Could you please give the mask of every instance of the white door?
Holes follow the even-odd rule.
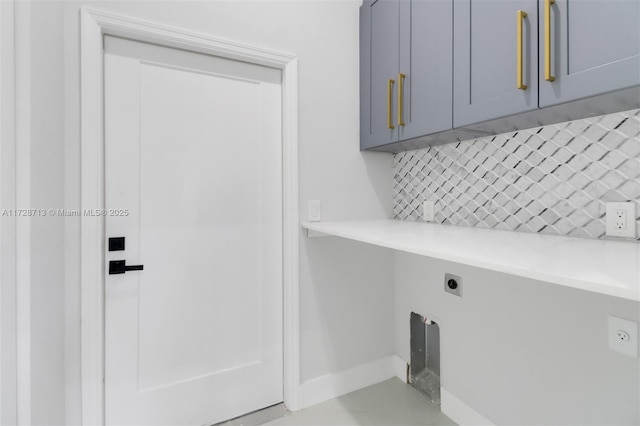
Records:
[[[275,69],[110,37],[105,37],[105,238],[125,237],[125,250],[106,252],[105,309],[105,405],[107,424],[201,425],[215,423],[283,401],[282,292],[281,72]],[[143,265],[145,269],[110,275],[110,261],[126,260],[127,266]]]

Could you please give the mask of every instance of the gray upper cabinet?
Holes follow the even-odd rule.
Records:
[[[636,86],[640,83],[640,0],[454,0],[454,127],[484,127],[476,124]],[[571,118],[582,108],[586,114],[611,109],[606,102],[599,105],[595,102],[587,107],[568,107],[559,116]],[[547,117],[539,114],[520,121],[534,125],[547,121]],[[513,121],[514,127],[519,127],[518,121]]]
[[[395,152],[572,120],[640,107],[640,0],[364,0],[360,10],[361,130],[361,148]]]
[[[452,128],[452,0],[364,0],[360,13],[360,64],[361,76],[360,83],[361,105],[361,149],[370,149],[438,132]]]
[[[398,129],[395,123],[394,113],[397,109],[396,97],[394,96],[399,64],[399,5],[397,0],[379,0],[375,1],[365,1],[360,10],[360,65],[361,77],[360,81],[361,107],[361,150],[387,144],[398,141]]]
[[[640,0],[539,0],[540,32],[540,108],[630,87],[640,84]]]
[[[404,126],[400,126],[399,139],[405,140],[451,129],[453,125],[452,110],[453,32],[452,26],[453,12],[453,0],[400,0],[400,63],[399,72],[406,76],[403,87],[404,93],[400,97],[404,102],[403,115]]]
[[[538,107],[538,0],[454,0],[454,86],[453,90],[454,106],[454,127],[465,126],[499,117],[530,111]]]

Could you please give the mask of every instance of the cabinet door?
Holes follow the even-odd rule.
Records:
[[[398,116],[397,121],[403,121],[405,125],[399,127],[399,140],[409,139],[451,129],[452,125],[452,88],[453,34],[453,0],[400,0],[400,63],[399,72],[405,75],[402,87],[398,85],[398,103],[402,99],[402,117]],[[399,75],[397,81],[402,80]]]
[[[540,24],[540,106],[543,107],[629,87],[640,84],[640,0],[557,0],[548,7],[549,33],[545,32],[546,6],[549,0],[540,0],[539,8]],[[550,63],[547,59],[547,38],[550,45]],[[548,82],[545,74],[549,74],[556,79]]]
[[[454,0],[454,128],[531,110],[538,107],[538,35],[537,0]],[[517,65],[518,61],[517,48],[519,20],[522,24],[522,78],[527,90],[517,89]],[[517,16],[520,9],[528,15],[521,19]]]
[[[399,33],[399,4],[397,0],[365,0],[360,10],[360,43],[361,61],[360,65],[361,77],[360,85],[361,101],[361,149],[366,149],[398,141],[397,104],[397,88]]]

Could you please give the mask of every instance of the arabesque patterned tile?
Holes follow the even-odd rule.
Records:
[[[421,207],[424,200],[436,200],[435,219],[438,223],[591,238],[605,238],[605,202],[632,201],[637,203],[636,233],[640,242],[640,109],[461,142],[442,145],[396,154],[394,158],[394,215],[397,220],[421,221]]]

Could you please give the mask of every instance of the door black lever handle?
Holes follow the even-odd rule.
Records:
[[[142,265],[132,265],[126,266],[126,260],[116,260],[109,262],[109,274],[123,274],[128,271],[139,271],[143,270],[144,266]]]

